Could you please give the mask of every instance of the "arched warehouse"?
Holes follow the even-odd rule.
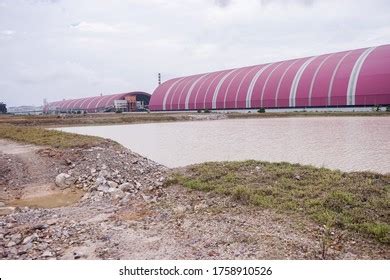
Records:
[[[117,94],[96,96],[76,99],[72,99],[53,102],[46,104],[43,109],[44,113],[49,113],[53,112],[57,113],[76,112],[88,112],[92,113],[101,112],[107,112],[120,110],[121,111],[137,111],[142,110],[148,107],[150,99],[150,94],[143,92],[132,92],[128,93],[123,93]]]
[[[161,84],[154,92],[151,98],[149,108],[156,111],[163,110],[229,109],[268,108],[315,107],[370,106],[375,105],[390,105],[390,45],[381,46],[322,55],[227,70],[172,79]]]

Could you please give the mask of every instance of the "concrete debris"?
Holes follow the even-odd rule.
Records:
[[[113,181],[107,181],[108,186],[111,188],[117,188],[118,187],[118,183]]]
[[[52,257],[53,255],[53,253],[51,251],[47,250],[46,250],[42,253],[41,257],[45,258],[46,257]]]
[[[71,186],[75,183],[76,179],[70,175],[65,173],[61,173],[57,175],[55,179],[55,184],[60,188],[67,188]]]
[[[24,237],[22,244],[26,244],[30,243],[34,241],[38,238],[38,235],[35,233],[31,235],[26,237],[25,239]]]
[[[120,209],[131,207],[135,201],[156,202],[164,196],[164,191],[162,187],[161,178],[165,178],[168,169],[143,157],[133,153],[123,147],[113,146],[108,148],[94,147],[89,149],[75,148],[66,152],[53,149],[40,150],[35,154],[31,154],[31,161],[38,161],[42,168],[41,179],[43,183],[53,182],[60,189],[65,191],[80,190],[84,192],[79,202],[73,207],[64,207],[50,209],[23,207],[11,207],[0,201],[0,218],[4,217],[0,222],[0,258],[11,259],[54,259],[68,258],[73,259],[98,258],[93,252],[75,251],[71,254],[67,249],[76,248],[91,240],[97,243],[107,239],[101,235],[110,228],[117,230],[123,226],[117,220],[113,220],[113,225],[108,226],[109,218]],[[12,162],[12,167],[20,171],[20,178],[14,173],[8,173],[7,184],[15,180],[17,189],[11,191],[19,192],[27,185],[33,183],[32,180],[23,179],[30,177],[23,173],[28,169],[15,158]],[[82,216],[96,215],[91,213],[107,213],[105,221],[84,221]],[[107,255],[109,250],[103,250],[98,254]],[[3,190],[7,191],[7,187],[15,185],[6,185]],[[10,162],[7,157],[5,162]]]

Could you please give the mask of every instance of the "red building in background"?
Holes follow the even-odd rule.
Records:
[[[149,106],[150,110],[161,111],[180,110],[218,109],[288,108],[311,107],[343,107],[385,105],[390,105],[390,45],[381,46],[322,55],[233,69],[226,70],[171,79],[160,85],[154,92],[151,98]]]

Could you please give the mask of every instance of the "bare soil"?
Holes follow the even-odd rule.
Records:
[[[0,197],[3,204],[0,210],[0,259],[323,259],[390,259],[389,246],[340,230],[332,231],[325,241],[323,228],[300,216],[291,216],[238,203],[223,195],[190,190],[177,185],[164,187],[163,183],[172,171],[118,145],[106,145],[89,148],[57,149],[20,144],[0,139]],[[56,194],[83,192],[83,197],[73,204],[60,207],[37,207],[15,203],[32,197],[55,200]],[[59,173],[65,173],[76,178],[75,183],[66,188],[60,188],[53,183]],[[123,193],[116,185],[128,184],[131,188],[123,188]],[[114,186],[107,189],[105,183]]]

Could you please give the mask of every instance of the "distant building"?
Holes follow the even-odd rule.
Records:
[[[42,114],[43,110],[43,106],[17,106],[13,107],[8,107],[8,113],[15,114],[33,114],[37,115],[38,114]]]
[[[123,111],[121,112],[139,111],[144,110],[148,108],[150,98],[150,94],[143,92],[129,92],[131,93],[126,93],[107,95],[103,95],[91,97],[65,100],[47,103],[43,109],[44,113],[81,113],[86,112],[90,113],[105,112],[110,112]]]
[[[390,45],[381,46],[335,53],[265,64],[176,78],[166,81],[157,87],[151,98],[149,108],[156,111],[212,109],[247,109],[270,108],[345,107],[390,105]]]

